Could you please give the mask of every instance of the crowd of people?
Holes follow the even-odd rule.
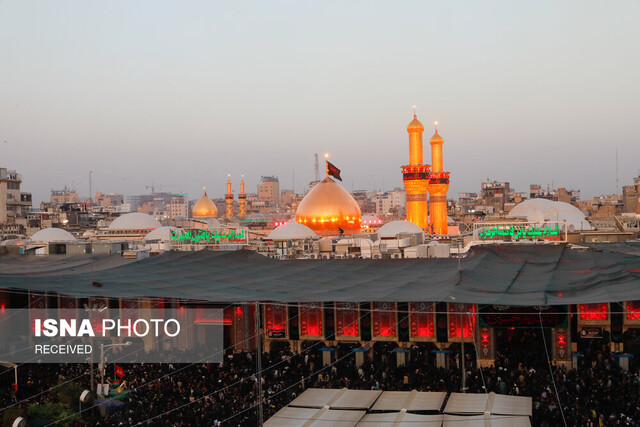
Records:
[[[532,425],[543,426],[564,425],[563,416],[569,426],[594,426],[613,425],[640,426],[640,381],[635,364],[627,372],[617,365],[612,354],[604,348],[585,354],[578,369],[567,369],[551,364],[552,376],[545,351],[532,351],[531,342],[541,342],[535,331],[523,331],[504,340],[496,354],[494,367],[480,369],[475,363],[474,349],[465,348],[466,391],[474,393],[492,392],[533,397]],[[255,353],[247,352],[235,353],[228,351],[222,364],[121,364],[129,393],[123,400],[123,406],[105,408],[94,402],[83,405],[77,425],[116,426],[146,425],[173,426],[237,426],[256,425],[258,393]],[[263,410],[265,420],[309,387],[389,390],[460,391],[462,380],[458,350],[452,350],[449,368],[436,368],[431,346],[415,345],[411,348],[405,365],[398,367],[392,350],[395,344],[378,343],[362,366],[357,366],[349,345],[336,348],[334,364],[323,366],[322,354],[316,344],[296,355],[286,348],[277,349],[262,354]],[[0,412],[6,408],[26,408],[28,404],[50,402],[56,397],[52,388],[69,382],[88,389],[92,371],[88,364],[56,364],[42,365],[29,364],[18,367],[18,391],[12,390],[13,370],[0,373]]]

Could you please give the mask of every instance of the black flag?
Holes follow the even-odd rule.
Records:
[[[328,161],[326,161],[327,165],[327,169],[328,175],[332,176],[338,180],[342,181],[341,177],[340,176],[340,170],[331,163]]]

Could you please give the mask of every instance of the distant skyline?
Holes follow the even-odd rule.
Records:
[[[0,0],[0,166],[16,170],[23,175],[23,191],[33,192],[34,205],[49,198],[50,190],[72,185],[83,197],[89,194],[89,171],[93,170],[93,191],[144,194],[146,185],[165,184],[168,191],[183,191],[197,199],[206,185],[210,197],[222,197],[229,172],[237,195],[243,172],[248,192],[254,192],[261,175],[278,175],[281,189],[295,188],[298,193],[314,178],[314,153],[330,153],[332,162],[341,169],[345,188],[370,190],[403,187],[400,166],[408,162],[407,125],[412,118],[412,103],[425,127],[425,162],[429,162],[434,119],[444,140],[444,169],[451,171],[450,199],[460,192],[479,192],[483,180],[509,181],[517,192],[527,191],[530,184],[581,189],[583,198],[616,192],[616,148],[620,189],[640,173],[640,129],[637,125],[640,95],[640,2],[548,1],[529,3],[502,1],[481,2],[373,1],[333,2],[215,2],[125,1],[93,2],[61,0],[56,2]]]

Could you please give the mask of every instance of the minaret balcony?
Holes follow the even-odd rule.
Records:
[[[428,180],[430,176],[430,165],[402,165],[403,179],[404,181],[413,180]]]

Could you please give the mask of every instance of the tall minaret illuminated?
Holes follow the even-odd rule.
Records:
[[[227,192],[225,196],[226,208],[226,218],[230,221],[233,217],[233,196],[231,186],[230,174],[228,174],[227,188]]]
[[[406,190],[406,216],[407,220],[412,222],[424,229],[428,227],[428,216],[427,189],[429,181],[429,172],[430,166],[423,164],[423,141],[422,134],[424,130],[424,126],[417,119],[414,106],[414,118],[407,127],[407,131],[409,134],[409,165],[402,165],[403,179]]]
[[[239,211],[238,216],[241,217],[245,217],[246,215],[246,199],[245,188],[244,175],[241,175],[240,189],[240,193],[238,197],[239,199]]]
[[[448,190],[450,179],[450,172],[443,171],[443,157],[442,150],[443,140],[437,130],[437,122],[435,122],[435,132],[430,141],[432,152],[432,170],[430,176],[428,189],[429,195],[431,229],[434,234],[447,234],[447,200],[446,195]]]

